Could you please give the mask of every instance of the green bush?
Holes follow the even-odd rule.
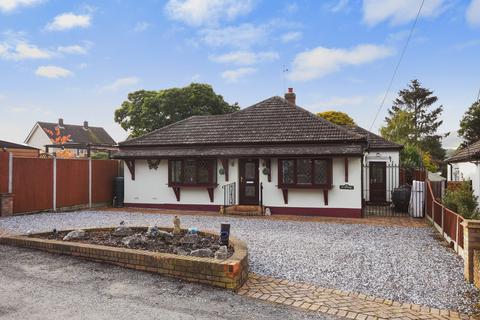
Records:
[[[91,155],[91,158],[95,160],[102,160],[109,159],[109,154],[107,152],[103,152],[99,151],[100,152],[96,152]]]
[[[444,196],[443,203],[446,207],[468,219],[480,219],[480,212],[478,208],[478,197],[475,196],[471,187],[470,182],[464,180],[458,187],[452,188],[447,189]]]

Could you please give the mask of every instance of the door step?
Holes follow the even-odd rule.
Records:
[[[251,205],[235,205],[233,206],[227,207],[225,210],[225,214],[228,215],[233,215],[252,216],[260,216],[264,215],[261,206]]]

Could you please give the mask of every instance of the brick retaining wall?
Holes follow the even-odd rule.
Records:
[[[230,236],[230,243],[234,248],[234,254],[229,258],[225,260],[187,256],[115,247],[96,245],[84,243],[35,238],[35,234],[28,236],[9,236],[0,238],[0,244],[3,244],[40,250],[55,253],[80,257],[89,260],[108,263],[128,268],[156,273],[169,277],[180,278],[191,282],[200,283],[233,290],[239,289],[248,278],[248,251],[245,243]],[[91,228],[84,231],[99,231],[109,230],[113,228]],[[213,235],[215,234],[201,231],[201,235]],[[166,231],[173,230],[166,228],[160,228]]]

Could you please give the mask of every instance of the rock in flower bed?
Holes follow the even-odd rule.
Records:
[[[159,228],[155,226],[146,228],[131,228],[122,225],[117,228],[111,229],[93,230],[86,232],[82,230],[66,231],[47,233],[36,235],[36,237],[53,240],[61,240],[116,247],[121,247],[173,254],[222,259],[226,259],[232,256],[235,249],[231,246],[222,246],[218,237],[196,233],[189,233],[183,230],[175,234]]]

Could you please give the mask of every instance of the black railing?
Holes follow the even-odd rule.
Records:
[[[427,174],[425,168],[411,168],[388,163],[371,161],[363,166],[362,183],[363,214],[366,216],[412,216],[416,217],[423,216],[423,210],[425,193],[424,192],[425,187],[423,183]]]
[[[260,186],[260,206],[262,210],[263,213],[263,184],[261,181]]]
[[[224,207],[226,208],[230,206],[232,206],[236,204],[236,183],[234,182],[223,186],[222,186],[224,193]]]

